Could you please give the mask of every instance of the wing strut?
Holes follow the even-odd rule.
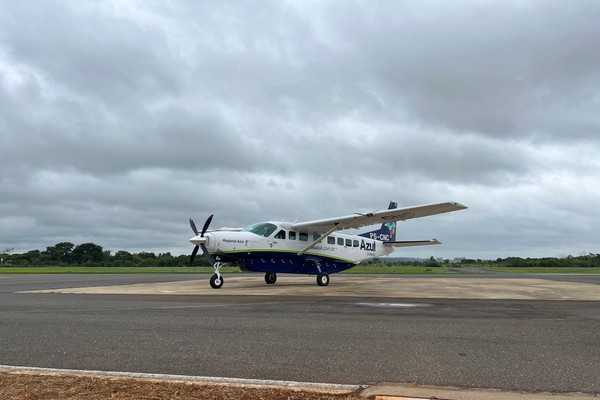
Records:
[[[302,255],[312,248],[314,246],[319,243],[326,237],[338,229],[338,223],[335,223],[334,227],[332,228],[322,235],[316,240],[311,243],[306,247],[296,254],[299,256]]]

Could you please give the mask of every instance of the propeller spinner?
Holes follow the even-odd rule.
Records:
[[[215,261],[208,251],[204,243],[199,244],[201,245],[196,245],[193,250],[190,259],[190,265],[192,264],[197,254],[199,249],[202,248],[203,254],[211,264],[211,265],[215,263]],[[203,237],[209,226],[212,220],[214,215],[210,215],[207,219],[204,224],[201,232],[199,233],[196,226],[194,222],[191,218],[189,220],[190,226],[192,230],[195,234],[197,236]]]

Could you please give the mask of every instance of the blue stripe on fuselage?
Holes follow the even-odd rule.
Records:
[[[229,252],[219,255],[222,262],[237,262],[242,270],[258,272],[272,272],[302,274],[317,274],[320,268],[321,271],[329,274],[339,272],[354,267],[356,263],[312,253],[308,253],[298,256],[296,252],[282,251],[245,251],[243,252]]]

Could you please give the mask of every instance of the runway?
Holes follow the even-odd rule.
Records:
[[[357,276],[333,275],[329,287],[317,287],[313,278],[282,276],[274,287],[265,285],[260,275],[227,275],[223,290],[208,289],[207,276],[195,275],[0,275],[0,364],[58,368],[83,369],[352,384],[368,384],[380,382],[414,382],[427,385],[492,388],[508,390],[600,393],[600,379],[596,371],[600,361],[600,276],[592,276],[472,276]]]

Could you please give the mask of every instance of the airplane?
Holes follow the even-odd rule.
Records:
[[[346,216],[302,222],[259,222],[243,228],[224,228],[208,231],[213,215],[209,215],[200,232],[190,217],[189,222],[195,236],[188,240],[195,245],[190,258],[190,266],[200,249],[205,257],[214,268],[214,274],[210,279],[210,285],[214,290],[223,287],[224,279],[220,272],[222,266],[228,264],[237,264],[243,271],[264,272],[266,284],[275,284],[277,280],[277,273],[283,273],[315,275],[318,286],[327,286],[330,280],[329,275],[349,269],[364,261],[390,254],[397,247],[432,245],[442,244],[436,239],[426,240],[396,241],[396,222],[466,209],[461,203],[449,202],[403,208],[397,208],[397,203],[392,201],[387,210],[353,214]],[[341,233],[337,231],[357,228],[382,223],[379,229],[359,234]]]

